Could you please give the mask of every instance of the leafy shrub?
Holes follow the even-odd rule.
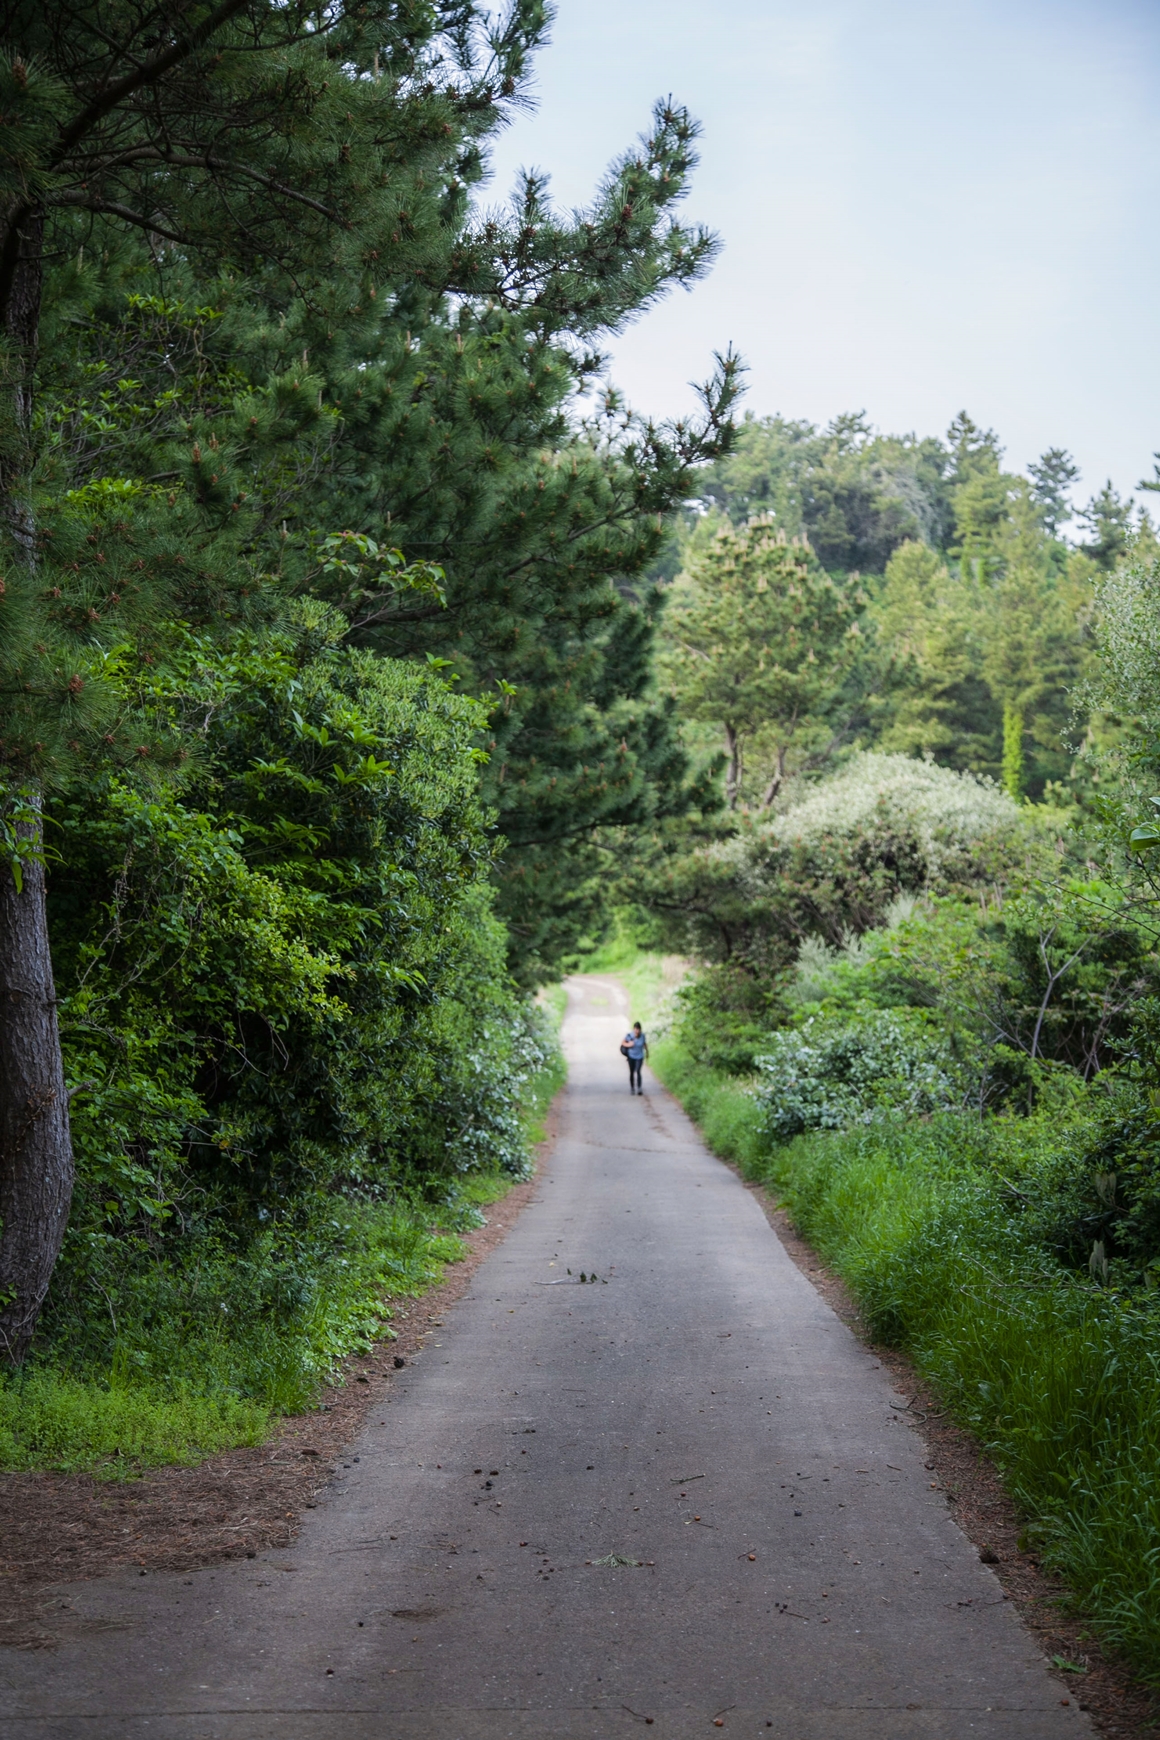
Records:
[[[536,1022],[510,987],[487,879],[493,851],[479,797],[475,734],[483,713],[435,675],[343,647],[344,623],[317,605],[303,606],[284,632],[226,654],[179,632],[137,683],[139,710],[153,713],[158,741],[186,741],[189,715],[205,714],[201,746],[181,787],[152,788],[147,772],[96,777],[54,811],[60,858],[50,882],[51,917],[68,1073],[86,1086],[73,1103],[82,1204],[125,1233],[143,1219],[160,1235],[174,1203],[219,1202],[235,1223],[280,1216],[300,1192],[389,1190],[402,1170],[438,1178],[476,1166],[521,1169],[525,1156],[517,1109],[521,1081],[544,1060]]]
[[[877,1111],[893,1108],[913,1113],[929,1113],[962,1097],[948,1052],[928,1030],[904,1019],[898,1013],[872,1012],[855,1021],[810,1020],[803,1028],[771,1034],[765,1054],[755,1060],[761,1079],[755,1094],[764,1111],[763,1129],[777,1141],[806,1130],[841,1129],[856,1121],[868,1121]]]
[[[1020,809],[1006,792],[987,779],[907,756],[865,752],[855,756],[841,769],[816,787],[788,791],[766,831],[780,841],[811,845],[838,836],[881,833],[914,840],[922,852],[928,879],[936,878],[944,864],[979,842],[1020,830]]]
[[[94,1445],[108,1438],[110,1374],[189,1445],[201,1439],[166,1412],[175,1395],[221,1404],[231,1432],[249,1408],[300,1409],[338,1360],[382,1330],[386,1298],[430,1284],[459,1245],[433,1236],[430,1222],[470,1217],[475,1181],[524,1175],[528,1164],[528,1112],[541,1076],[554,1074],[559,1052],[549,1022],[512,987],[488,881],[494,846],[479,795],[478,704],[459,697],[438,674],[348,649],[340,618],[307,602],[275,633],[237,639],[229,653],[178,627],[158,636],[156,658],[126,676],[138,718],[152,720],[151,753],[133,770],[102,766],[55,804],[50,910],[68,1072],[78,1173],[69,1228],[39,1330],[38,1368],[90,1386]],[[150,767],[194,742],[184,774],[159,780]],[[133,1405],[116,1403],[130,1439]]]
[[[1058,867],[1059,819],[1055,813],[1022,808],[991,782],[902,756],[860,754],[838,773],[811,788],[798,784],[779,814],[733,818],[727,835],[719,823],[691,850],[661,850],[649,871],[645,893],[669,944],[712,962],[726,962],[766,979],[787,971],[804,941],[815,937],[838,950],[864,931],[884,925],[903,899],[989,887],[1003,890],[1014,879],[1025,882],[1039,862]]]
[[[698,1062],[734,1075],[752,1074],[755,1056],[767,1047],[770,1031],[785,1019],[786,1010],[777,989],[728,964],[706,967],[701,973],[683,983],[676,995],[674,1030],[681,1046]]]

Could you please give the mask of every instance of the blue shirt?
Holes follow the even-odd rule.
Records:
[[[645,1054],[645,1037],[643,1033],[639,1034],[630,1032],[625,1035],[624,1043],[628,1045],[628,1055],[634,1059],[639,1060],[643,1059]]]

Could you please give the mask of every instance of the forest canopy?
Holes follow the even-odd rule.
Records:
[[[1050,448],[1022,474],[1006,469],[999,436],[960,412],[943,437],[883,436],[859,413],[837,417],[827,428],[745,413],[728,456],[706,465],[654,571],[672,590],[661,651],[661,684],[686,719],[712,725],[729,767],[729,804],[770,805],[791,774],[816,775],[860,746],[925,757],[994,778],[1019,798],[1072,802],[1100,777],[1090,750],[1108,727],[1084,697],[1094,661],[1095,590],[1130,550],[1137,558],[1157,552],[1156,534],[1146,508],[1121,499],[1109,482],[1079,510],[1070,503],[1079,471],[1064,449]],[[816,574],[848,600],[840,632],[786,573],[779,589],[756,573],[745,583],[738,541],[798,549],[803,579]],[[705,689],[717,667],[731,690],[736,719],[706,707]],[[801,622],[782,621],[772,637],[783,653],[776,667],[765,650],[774,600],[782,594]],[[689,624],[711,625],[712,653],[689,640]],[[685,736],[707,750],[711,734]],[[797,696],[784,687],[795,665]],[[771,679],[785,691],[775,701]]]

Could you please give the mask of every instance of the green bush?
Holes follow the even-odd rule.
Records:
[[[886,1107],[924,1114],[954,1103],[963,1096],[948,1050],[934,1031],[914,1017],[907,1019],[904,1012],[868,1011],[851,1020],[810,1019],[802,1028],[770,1034],[764,1054],[754,1060],[761,1081],[755,1095],[764,1114],[762,1128],[777,1140],[811,1129],[840,1129],[857,1121],[867,1121]]]
[[[341,1193],[298,1198],[280,1217],[232,1228],[217,1213],[184,1213],[176,1228],[153,1236],[143,1227],[129,1237],[83,1223],[71,1233],[67,1260],[58,1268],[35,1359],[0,1386],[0,1469],[51,1468],[123,1476],[159,1462],[195,1462],[212,1451],[262,1440],[271,1414],[305,1410],[342,1359],[391,1334],[391,1300],[424,1292],[463,1251],[457,1233],[483,1224],[482,1208],[509,1189],[515,1168],[460,1171],[432,1188],[431,1179],[396,1185],[382,1201]],[[563,1062],[548,1022],[536,1014],[533,1047],[504,1114],[514,1122],[523,1172],[529,1145],[540,1139],[546,1106],[564,1078]]]
[[[676,993],[674,1026],[681,1044],[698,1062],[733,1075],[752,1075],[755,1057],[768,1048],[770,1031],[783,1023],[788,1011],[777,989],[729,963],[703,967],[696,976],[687,980]]]

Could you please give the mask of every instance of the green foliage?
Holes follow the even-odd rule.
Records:
[[[677,991],[674,1028],[681,1045],[696,1062],[729,1074],[747,1075],[753,1072],[756,1055],[767,1049],[770,1031],[785,1021],[787,1010],[780,987],[776,987],[731,962],[704,966]]]
[[[787,969],[805,938],[818,935],[832,945],[878,925],[898,896],[1003,882],[1037,850],[1036,825],[1021,815],[1008,796],[993,785],[906,757],[869,754],[852,759],[842,771],[812,787],[803,782],[785,793],[780,810],[763,819],[742,816],[732,836],[711,832],[702,842],[689,834],[661,837],[636,878],[639,893],[662,922],[668,945],[711,961],[726,961],[766,977]]]
[[[1130,522],[1125,504],[1106,504],[1096,544],[1075,547],[1062,540],[1078,470],[1063,449],[1051,448],[1023,477],[1003,469],[999,438],[960,412],[942,440],[877,435],[861,415],[840,417],[825,431],[779,419],[744,419],[730,454],[707,468],[700,499],[739,526],[756,513],[787,539],[804,538],[825,571],[863,576],[857,655],[847,671],[830,669],[836,702],[807,767],[854,743],[933,757],[948,765],[1005,780],[1004,753],[1013,768],[1015,713],[1024,716],[1018,743],[1025,764],[1019,793],[1040,800],[1052,791],[1082,792],[1092,781],[1091,767],[1077,762],[1070,740],[1083,732],[1071,715],[1091,661],[1092,592],[1101,568],[1112,567],[1131,541],[1151,549],[1155,538],[1146,515]],[[704,538],[704,525],[690,524],[678,539],[685,564]],[[751,650],[763,639],[753,631]]]
[[[429,1284],[457,1247],[428,1235],[433,1213],[456,1217],[480,1178],[523,1175],[536,1094],[558,1078],[558,1054],[546,1025],[509,986],[487,875],[494,849],[478,794],[478,704],[457,695],[440,675],[346,647],[341,619],[317,604],[300,605],[279,631],[237,635],[230,649],[177,626],[154,637],[154,659],[121,675],[127,702],[152,751],[131,768],[99,760],[84,787],[66,787],[50,811],[56,854],[50,900],[66,1062],[78,1090],[72,1105],[78,1180],[70,1228],[42,1325],[39,1361],[90,1388],[93,1457],[102,1458],[114,1415],[131,1457],[160,1455],[167,1442],[202,1443],[181,1409],[200,1396],[208,1422],[220,1397],[224,1433],[255,1417],[234,1401],[280,1410],[302,1408],[337,1360],[382,1329],[384,1298]],[[102,1399],[117,1373],[141,1401]],[[39,1437],[11,1455],[38,1456]]]
[[[665,650],[662,666],[684,718],[715,723],[723,729],[728,757],[726,792],[729,808],[735,808],[741,795],[745,749],[760,731],[762,759],[771,764],[760,804],[768,809],[787,777],[791,751],[800,767],[830,734],[835,701],[858,651],[857,608],[865,600],[855,584],[833,581],[802,542],[789,543],[769,518],[754,517],[740,527],[710,524],[689,543],[686,573],[676,581],[665,615]]]
[[[870,615],[884,646],[893,652],[890,682],[876,716],[882,748],[932,755],[946,765],[998,777],[1015,796],[1008,778],[1021,760],[1018,794],[1041,798],[1051,785],[1062,787],[1078,778],[1065,740],[1078,689],[1090,662],[1091,565],[1080,552],[1062,556],[1040,528],[1034,503],[1022,486],[1006,495],[1004,516],[987,531],[987,562],[965,562],[954,576],[936,553],[917,544],[904,544],[892,557]]]
[[[649,133],[615,160],[586,211],[562,217],[540,177],[524,176],[507,210],[476,211],[488,139],[523,92],[548,17],[538,0],[518,0],[499,20],[480,7],[264,8],[242,0],[156,42],[151,21],[121,7],[93,20],[55,5],[8,23],[0,299],[4,376],[19,402],[0,416],[0,687],[8,700],[0,726],[0,845],[15,875],[46,812],[51,934],[79,1173],[72,1220],[36,1354],[46,1369],[136,1373],[142,1412],[186,1405],[178,1373],[196,1364],[211,1394],[297,1407],[339,1355],[371,1332],[405,1246],[424,1269],[421,1203],[457,1201],[473,1180],[527,1170],[527,1122],[559,1063],[545,1023],[524,994],[595,926],[610,849],[626,829],[662,822],[712,792],[690,782],[670,703],[649,692],[658,593],[643,577],[698,467],[728,451],[740,362],[720,356],[699,417],[661,426],[630,413],[607,383],[586,415],[602,341],[673,286],[695,283],[716,254],[716,239],[677,214],[696,161],[696,125],[682,108],[658,104]]]
[[[1131,502],[1120,498],[1110,479],[1077,515],[1089,532],[1089,542],[1082,547],[1105,570],[1112,570],[1127,554],[1133,537]]]
[[[761,1129],[779,1141],[809,1129],[842,1129],[854,1123],[868,1122],[887,1109],[922,1115],[951,1106],[961,1099],[963,1091],[947,1048],[928,1024],[914,1017],[907,1021],[899,1012],[876,1011],[854,1020],[820,1021],[811,1017],[801,1028],[772,1034],[765,1053],[754,1059],[761,1080],[755,1094],[764,1114]]]
[[[767,1139],[762,1129],[762,1110],[745,1086],[695,1059],[672,1035],[650,1042],[650,1065],[666,1087],[675,1094],[698,1126],[713,1152],[748,1169],[759,1164],[767,1149]]]
[[[105,1387],[40,1367],[0,1380],[0,1469],[6,1472],[48,1469],[60,1472],[90,1471],[105,1479],[126,1475],[140,1466],[191,1465],[215,1451],[260,1443],[268,1431],[268,1410],[260,1404],[228,1396],[175,1395],[164,1390],[151,1391],[137,1383],[114,1381]]]
[[[807,1044],[802,1036],[769,1042],[769,1033],[821,1017],[838,1044],[861,1048],[859,1024],[887,1009],[924,1024],[936,1049],[946,1044],[955,1097],[968,1094],[979,1104],[1033,1105],[1043,1096],[1066,1095],[1119,1057],[1152,1049],[1142,1021],[1160,971],[1151,921],[1110,882],[1091,875],[1088,844],[1051,811],[1013,804],[1008,794],[964,775],[902,758],[866,756],[804,793],[771,821],[652,865],[647,887],[667,937],[700,958],[698,977],[681,993],[678,1031],[683,1045],[699,1062],[747,1075],[761,1054]],[[801,1068],[808,1076],[819,1066],[802,1051]]]
[[[474,1186],[439,1210],[407,1196],[382,1205],[344,1201],[317,1207],[311,1222],[239,1239],[230,1227],[187,1221],[183,1240],[138,1240],[114,1262],[63,1263],[54,1282],[49,1321],[52,1349],[0,1388],[0,1467],[90,1469],[103,1476],[123,1476],[165,1462],[195,1463],[214,1450],[262,1440],[271,1412],[301,1412],[343,1358],[390,1331],[390,1300],[424,1291],[461,1252],[456,1237],[431,1228],[432,1215],[470,1225]],[[90,1296],[95,1283],[104,1316],[94,1314]]]
[[[181,635],[136,684],[136,709],[152,720],[156,743],[186,743],[190,718],[204,714],[202,740],[183,789],[109,774],[98,806],[92,783],[54,813],[62,858],[51,892],[66,1052],[77,1078],[94,1083],[76,1109],[81,1154],[89,1131],[111,1133],[140,1093],[197,1101],[182,1138],[191,1164],[237,1194],[237,1209],[301,1189],[372,1183],[404,1149],[412,1166],[434,1170],[523,1160],[505,1139],[502,1101],[488,1114],[476,1089],[478,1045],[513,1018],[515,1006],[503,988],[501,936],[489,915],[486,879],[491,852],[476,788],[478,708],[433,676],[341,647],[341,625],[312,606],[294,629],[218,658],[208,642]],[[129,1146],[159,1156],[168,1146],[138,1127]],[[116,1168],[116,1137],[103,1164]]]
[[[137,493],[166,478],[156,510],[190,522],[174,529],[225,563],[232,540],[231,595],[211,619],[269,605],[269,589],[321,595],[341,610],[357,643],[392,657],[445,660],[468,691],[488,701],[481,778],[508,849],[494,867],[514,971],[527,985],[544,978],[591,924],[606,856],[593,831],[637,825],[685,807],[687,762],[675,738],[671,706],[648,695],[657,595],[642,575],[664,536],[663,518],[689,491],[694,468],[728,446],[739,363],[721,358],[700,419],[661,426],[633,416],[610,388],[587,419],[578,406],[598,363],[591,346],[675,282],[690,283],[712,260],[714,239],[675,218],[695,161],[696,126],[684,111],[660,106],[648,137],[614,165],[589,211],[565,223],[550,208],[542,182],[527,181],[511,210],[470,227],[464,193],[483,170],[478,151],[467,163],[455,118],[423,144],[427,264],[395,245],[365,247],[358,274],[339,272],[315,291],[279,272],[242,274],[174,253],[161,262],[121,241],[102,255],[78,251],[62,271],[45,384],[38,485],[45,497],[86,500],[113,475]],[[210,621],[199,602],[174,593],[172,606],[189,621]],[[479,115],[481,137],[494,120],[492,91]]]
[[[444,1266],[463,1254],[456,1232],[482,1225],[481,1209],[510,1188],[512,1173],[477,1171],[445,1180],[437,1190],[396,1185],[379,1202],[342,1194],[296,1202],[293,1215],[261,1214],[250,1228],[213,1212],[214,1203],[187,1190],[178,1202],[156,1203],[154,1220],[114,1233],[77,1225],[56,1276],[37,1358],[0,1387],[0,1469],[52,1468],[118,1479],[166,1462],[195,1463],[215,1450],[262,1441],[272,1414],[307,1409],[342,1359],[392,1335],[392,1301],[421,1293],[439,1281]],[[546,1027],[539,1029],[540,1068],[509,1084],[525,1147],[542,1139],[542,1118],[564,1075],[561,1054]],[[162,1211],[169,1208],[178,1224],[165,1226]]]
[[[656,834],[644,889],[667,942],[698,957],[695,980],[682,992],[673,1035],[653,1047],[661,1071],[718,1152],[777,1189],[803,1232],[852,1285],[873,1334],[902,1345],[997,1460],[1045,1563],[1061,1572],[1104,1636],[1160,1684],[1160,1464],[1154,1427],[1160,1406],[1160,969],[1156,927],[1160,717],[1158,576],[1152,527],[1106,490],[1080,515],[1092,536],[1079,550],[1061,542],[1076,467],[1054,448],[1023,479],[1003,470],[998,440],[963,414],[951,426],[938,470],[942,529],[896,539],[864,617],[864,725],[879,744],[809,790],[790,790],[768,821],[744,816]],[[762,444],[747,424],[735,455],[716,469],[750,502],[764,500],[787,535],[802,529],[803,478],[834,459],[779,427]],[[1056,810],[1033,800],[1072,792],[1086,807]]]
[[[845,1131],[816,1132],[773,1143],[751,1085],[698,1062],[672,1037],[653,1043],[653,1067],[696,1120],[712,1150],[775,1189],[805,1236],[850,1283],[873,1335],[903,1346],[997,1462],[1027,1521],[1027,1534],[1048,1567],[1059,1570],[1105,1640],[1124,1651],[1144,1678],[1160,1681],[1160,1581],[1153,1572],[1160,1533],[1160,1462],[1153,1425],[1160,1406],[1160,1337],[1152,1266],[1160,1255],[1154,1109],[1135,1089],[1094,1090],[1062,1112],[1058,1101],[1033,1118],[999,1118],[943,1110],[924,1120],[888,1113]],[[1133,1261],[1091,1262],[1084,1242],[1113,1222],[1140,1228]],[[1127,1187],[1104,1171],[1110,1164],[1133,1176]]]
[[[754,515],[771,515],[789,538],[805,535],[823,567],[832,572],[881,573],[894,549],[909,538],[942,545],[950,524],[949,458],[938,440],[876,436],[861,413],[838,416],[824,432],[805,422],[747,414],[739,428],[735,451],[709,469],[700,488],[703,498],[739,525]]]
[[[481,174],[480,142],[498,124],[546,24],[538,0],[521,0],[499,28],[468,5],[452,27],[428,8],[336,7],[323,19],[301,6],[232,5],[197,20],[158,51],[153,16],[120,7],[99,20],[55,4],[8,23],[0,81],[6,113],[4,260],[27,259],[23,285],[10,264],[0,271],[0,322],[12,343],[5,378],[18,382],[22,410],[0,445],[0,481],[13,560],[0,603],[1,684],[19,703],[1,753],[21,773],[54,778],[111,698],[99,679],[102,654],[159,613],[185,617],[206,591],[199,553],[210,545],[211,587],[233,605],[252,587],[252,565],[241,553],[296,436],[313,445],[335,421],[301,355],[290,368],[253,382],[221,356],[228,339],[220,307],[195,279],[249,276],[276,298],[326,302],[336,281],[374,297],[374,280],[444,272],[466,216],[467,186]],[[174,510],[169,546],[133,562],[117,548],[84,553],[70,588],[46,586],[32,564],[35,509],[116,507],[134,499]],[[38,332],[44,253],[54,314]],[[42,374],[31,375],[38,347],[47,359]],[[128,260],[137,281],[119,284]]]
[[[1024,775],[1024,755],[1023,750],[1024,716],[1021,710],[1009,703],[1004,707],[1003,725],[1002,784],[1010,796],[1017,802],[1023,797]]]
[[[1028,475],[1032,484],[1032,495],[1038,507],[1044,528],[1051,538],[1059,537],[1062,526],[1074,516],[1067,493],[1081,475],[1070,454],[1060,448],[1054,447],[1047,450],[1039,460],[1028,465]]]

